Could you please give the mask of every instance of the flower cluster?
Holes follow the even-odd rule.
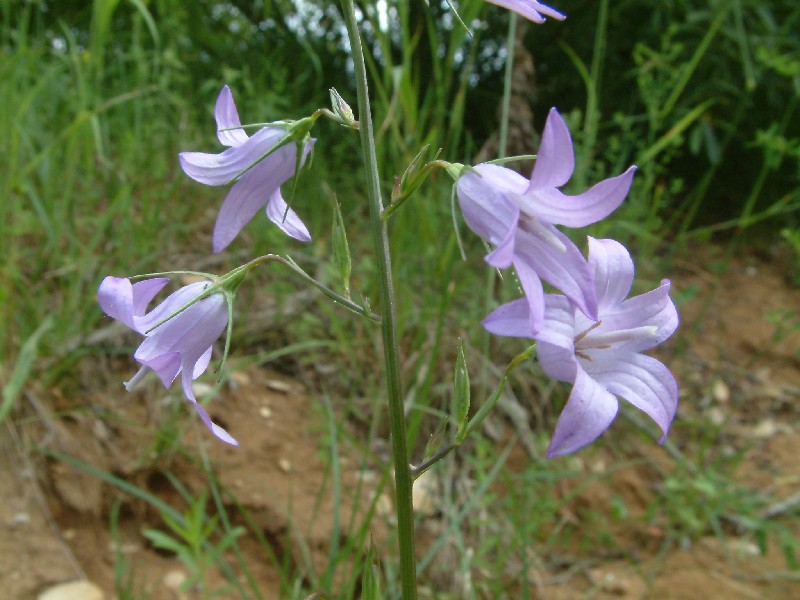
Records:
[[[494,247],[485,260],[494,268],[515,268],[524,297],[495,309],[483,322],[493,334],[536,339],[540,364],[549,376],[574,386],[558,422],[547,456],[568,454],[595,440],[610,424],[617,412],[619,396],[648,414],[666,436],[677,409],[677,383],[666,366],[642,353],[667,339],[678,326],[678,315],[669,297],[669,281],[648,293],[627,299],[633,283],[633,263],[626,249],[615,241],[589,239],[589,258],[556,226],[583,227],[605,218],[622,203],[630,189],[636,167],[602,181],[577,196],[566,195],[559,189],[570,180],[574,167],[574,153],[570,132],[555,108],[548,117],[536,163],[529,179],[496,164],[482,164],[457,174],[457,194],[464,218],[471,229]],[[260,209],[288,236],[305,243],[312,240],[307,227],[282,197],[281,188],[302,167],[314,144],[308,132],[322,110],[305,119],[255,125],[253,135],[246,134],[228,86],[221,88],[214,110],[218,141],[228,148],[218,154],[181,152],[178,159],[187,176],[211,187],[233,183],[221,207],[214,228],[212,246],[214,253],[225,249]],[[232,296],[247,270],[246,265],[213,284],[209,281],[184,285],[148,312],[146,308],[169,281],[161,276],[136,282],[108,276],[100,285],[97,299],[104,312],[145,337],[133,356],[142,368],[125,386],[129,390],[147,373],[153,371],[167,388],[180,374],[183,391],[209,429],[221,440],[236,445],[236,440],[214,422],[195,398],[191,383],[208,368],[213,343],[229,325]],[[565,15],[535,0],[488,0],[539,24],[548,17],[563,21]],[[358,125],[349,107],[333,89],[334,121],[353,127]],[[545,295],[543,281],[563,292]]]
[[[678,327],[677,311],[669,296],[669,280],[651,292],[625,300],[632,287],[634,268],[629,252],[617,241],[589,239],[588,262],[574,243],[554,226],[582,227],[603,219],[620,205],[630,189],[635,167],[603,181],[577,196],[567,196],[557,189],[570,180],[574,167],[574,151],[568,127],[554,108],[548,117],[538,155],[530,181],[508,168],[489,164],[479,165],[458,179],[457,194],[465,220],[472,230],[495,247],[485,261],[496,268],[515,267],[525,297],[498,308],[483,321],[488,331],[501,335],[536,339],[539,362],[546,373],[554,379],[575,384],[558,422],[548,452],[549,457],[570,453],[594,441],[607,428],[618,413],[618,395],[649,415],[662,430],[664,439],[677,410],[677,381],[661,362],[640,353],[665,341]],[[562,291],[564,295],[544,294],[542,279]]]

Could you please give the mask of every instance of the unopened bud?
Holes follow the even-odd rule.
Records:
[[[353,111],[349,105],[341,96],[335,88],[330,88],[329,90],[333,112],[337,116],[342,120],[345,125],[356,128],[358,127],[358,123],[355,119]]]

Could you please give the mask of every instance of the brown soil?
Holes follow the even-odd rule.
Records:
[[[135,567],[135,580],[157,600],[200,597],[178,591],[175,583],[187,570],[171,555],[156,551],[140,533],[145,529],[167,530],[155,508],[54,457],[58,453],[71,456],[133,484],[185,511],[186,504],[168,477],[175,473],[193,495],[208,489],[208,477],[195,456],[207,452],[231,514],[240,514],[229,500],[235,496],[254,523],[240,540],[251,571],[266,598],[278,598],[281,590],[279,574],[250,530],[260,531],[276,557],[312,586],[326,570],[334,514],[326,412],[298,382],[259,367],[234,374],[210,407],[211,414],[243,443],[238,450],[216,442],[198,428],[183,435],[188,452],[163,440],[158,447],[152,440],[155,423],[185,423],[186,406],[175,396],[168,405],[152,399],[165,397],[156,387],[130,396],[119,393],[119,373],[105,375],[98,393],[80,402],[93,410],[72,412],[67,390],[27,389],[25,396],[27,411],[5,429],[0,456],[0,523],[0,597],[30,599],[52,584],[86,576],[113,596],[115,555]],[[764,492],[770,503],[762,509],[762,518],[800,539],[800,526],[796,520],[800,474],[797,403],[800,398],[800,290],[788,285],[780,262],[770,257],[748,256],[726,259],[700,248],[697,260],[680,264],[671,275],[683,318],[679,335],[660,356],[672,366],[682,383],[682,404],[666,450],[630,435],[634,441],[612,448],[602,442],[570,459],[570,467],[601,475],[572,498],[561,511],[565,526],[591,539],[591,520],[611,514],[615,498],[622,498],[631,518],[606,523],[605,532],[613,541],[598,541],[592,548],[564,547],[555,555],[538,557],[532,577],[536,597],[557,599],[592,598],[703,599],[800,598],[800,575],[789,567],[774,535],[768,538],[768,552],[762,555],[750,530],[732,514],[722,516],[721,535],[676,536],[667,522],[645,514],[663,491],[663,481],[676,469],[674,455],[700,466],[699,452],[721,460],[741,453],[732,484]],[[391,554],[394,543],[386,525],[388,494],[382,487],[381,462],[354,454],[353,445],[338,444],[345,493],[339,518],[345,529],[338,542],[345,544],[353,512],[357,525],[376,511],[370,529],[381,554]],[[349,565],[339,565],[332,577],[340,583],[357,578],[360,548]],[[432,509],[421,527],[421,546],[436,527],[437,513]],[[518,445],[509,458],[508,469],[523,469],[527,453]],[[119,533],[115,542],[109,529],[109,511],[119,501]],[[697,439],[698,423],[719,434],[710,441]],[[635,426],[616,423],[609,435],[616,439]],[[617,469],[619,455],[648,458]],[[450,597],[460,597],[464,590],[450,580]],[[711,273],[717,260],[729,266],[723,273]],[[209,584],[218,586],[223,578],[214,571]],[[568,494],[571,485],[563,484],[558,493]]]

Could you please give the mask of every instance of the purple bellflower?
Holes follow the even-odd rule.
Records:
[[[219,141],[230,148],[218,154],[211,154],[196,152],[183,152],[179,154],[180,165],[188,176],[201,183],[213,186],[224,185],[236,180],[224,201],[217,218],[213,234],[213,251],[218,253],[227,246],[262,207],[266,206],[267,217],[289,236],[300,241],[309,242],[311,238],[307,228],[293,210],[288,208],[279,188],[295,174],[297,163],[296,145],[293,141],[276,148],[285,138],[288,130],[278,127],[265,126],[250,137],[239,127],[241,122],[230,90],[227,85],[222,88],[215,105],[215,116]],[[306,141],[303,148],[302,163],[311,149],[311,141]]]
[[[675,378],[664,364],[642,352],[658,345],[671,336],[678,326],[678,314],[669,296],[670,281],[664,280],[655,290],[626,300],[633,281],[634,267],[628,251],[616,241],[589,239],[589,262],[594,274],[598,305],[598,318],[592,319],[583,314],[563,295],[546,295],[543,327],[536,336],[524,333],[528,322],[528,304],[523,298],[501,306],[484,320],[484,326],[493,334],[520,337],[535,337],[539,362],[546,373],[554,379],[575,384],[557,423],[547,456],[552,457],[571,453],[594,441],[608,428],[619,410],[617,397],[621,397],[651,417],[662,431],[661,444],[665,439],[678,406],[678,387]]]
[[[543,15],[551,17],[558,20],[564,20],[567,16],[552,8],[535,0],[487,0],[488,2],[515,12],[521,16],[535,23],[540,24],[544,23],[546,19]]]
[[[200,376],[207,368],[211,357],[212,344],[226,328],[229,316],[226,299],[222,293],[215,293],[197,301],[171,318],[168,318],[199,296],[209,286],[210,282],[196,282],[177,290],[147,313],[147,306],[155,296],[168,282],[167,278],[146,279],[133,284],[127,279],[108,276],[104,279],[98,289],[98,302],[103,312],[146,337],[134,353],[134,359],[142,365],[137,374],[124,385],[129,392],[149,371],[154,371],[167,389],[180,373],[184,395],[194,406],[201,419],[213,434],[228,444],[238,445],[237,441],[224,429],[213,422],[203,407],[196,401],[192,388],[192,381]]]
[[[508,168],[492,164],[481,164],[459,178],[457,185],[457,195],[466,222],[475,233],[496,247],[486,258],[486,262],[497,268],[515,267],[530,308],[530,325],[535,333],[541,328],[544,316],[544,294],[541,278],[557,287],[586,314],[593,318],[597,318],[597,303],[591,271],[581,252],[569,238],[554,226],[582,227],[603,219],[619,206],[629,191],[635,170],[633,166],[620,175],[602,181],[583,193],[573,196],[565,195],[558,189],[570,179],[574,168],[573,144],[566,123],[556,110],[552,109],[548,116],[536,162],[529,180]]]

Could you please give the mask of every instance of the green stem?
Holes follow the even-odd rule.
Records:
[[[416,563],[414,547],[414,527],[412,497],[413,482],[409,466],[406,436],[405,418],[402,397],[394,295],[387,229],[387,225],[381,218],[383,207],[368,92],[367,76],[362,46],[354,8],[353,0],[342,0],[341,4],[347,28],[354,65],[360,124],[360,135],[367,179],[367,192],[370,210],[371,229],[374,243],[380,280],[381,310],[384,354],[395,474],[395,502],[397,515],[401,586],[403,600],[416,600]]]
[[[512,90],[513,72],[514,57],[517,23],[517,15],[514,11],[509,11],[509,23],[506,44],[506,60],[504,76],[504,88],[501,109],[501,118],[498,151],[499,158],[505,158],[507,150],[507,143],[508,129],[510,118],[510,102]]]

